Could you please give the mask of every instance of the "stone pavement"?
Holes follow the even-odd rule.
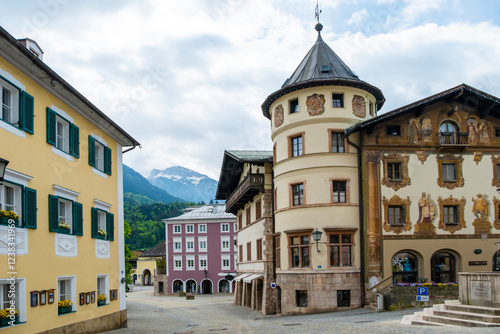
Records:
[[[108,332],[115,334],[144,333],[152,334],[157,333],[185,334],[194,333],[264,333],[268,334],[281,333],[293,334],[298,333],[340,333],[368,333],[372,334],[393,333],[473,333],[480,334],[499,333],[498,328],[479,329],[456,327],[425,327],[400,324],[401,319],[406,315],[412,314],[419,309],[388,312],[375,312],[370,310],[360,309],[330,313],[282,317],[273,315],[265,316],[258,311],[253,311],[248,308],[232,306],[233,296],[228,294],[196,295],[195,300],[189,300],[176,296],[154,296],[152,287],[135,287],[133,291],[126,294],[128,313],[128,327]]]

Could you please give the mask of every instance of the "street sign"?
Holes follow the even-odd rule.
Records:
[[[428,289],[425,287],[418,287],[418,295],[427,295],[428,293]]]
[[[416,297],[416,301],[427,301],[428,303],[429,299],[430,301],[429,296],[421,295],[417,295]]]

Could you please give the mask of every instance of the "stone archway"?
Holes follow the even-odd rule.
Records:
[[[152,278],[151,271],[148,269],[144,269],[142,275],[142,282],[141,280],[142,285],[146,286],[148,285],[152,285]]]

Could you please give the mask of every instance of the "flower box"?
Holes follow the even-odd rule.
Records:
[[[68,313],[72,311],[72,306],[58,306],[58,314],[63,314]]]
[[[12,218],[1,217],[0,219],[0,223],[4,225],[8,225],[9,221]],[[15,219],[14,222],[16,226],[18,225],[19,221],[19,219]]]
[[[64,234],[70,234],[70,230],[71,231],[69,228],[59,227],[59,231],[57,232]]]
[[[8,323],[12,321],[12,319],[10,318],[0,318],[0,326],[5,326],[10,324]],[[17,323],[18,319],[18,316],[16,316],[14,320],[14,323]]]
[[[97,303],[98,306],[101,306],[106,305],[106,300],[98,300]]]

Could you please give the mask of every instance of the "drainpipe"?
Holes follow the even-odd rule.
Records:
[[[350,141],[349,136],[351,133],[345,129],[344,133],[346,140],[349,144],[355,147],[357,151],[358,169],[358,183],[359,205],[359,218],[360,244],[360,251],[361,255],[360,259],[361,265],[361,303],[361,307],[365,305],[365,248],[364,223],[364,216],[363,197],[362,174],[362,167],[361,150],[359,146],[354,143]]]

